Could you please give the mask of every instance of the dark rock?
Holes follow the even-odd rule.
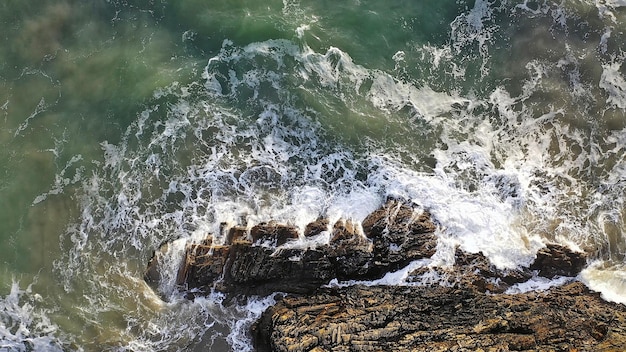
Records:
[[[539,270],[539,275],[544,277],[551,278],[558,276],[576,276],[583,268],[586,264],[587,257],[585,253],[577,252],[573,251],[566,247],[555,244],[548,244],[546,247],[538,251],[537,257],[530,268],[533,270]]]
[[[428,272],[433,272],[441,277],[445,277],[447,282],[455,287],[471,288],[480,292],[503,293],[513,285],[527,281],[533,276],[532,270],[538,270],[540,276],[551,278],[557,275],[575,277],[582,269],[586,263],[586,255],[555,244],[549,244],[538,252],[536,259],[529,268],[506,269],[504,270],[496,268],[482,253],[468,253],[457,247],[455,254],[455,264],[451,267],[430,267],[420,268],[409,274],[408,282],[419,282],[421,276]]]
[[[310,297],[287,296],[266,311],[252,329],[258,351],[466,351],[489,350],[499,351],[518,350],[551,351],[617,351],[626,346],[626,307],[605,302],[596,294],[591,292],[582,284],[577,282],[542,293],[537,292],[513,295],[488,295],[475,290],[450,287],[368,287],[356,286],[338,289],[322,289]]]
[[[357,225],[349,220],[340,219],[334,224],[330,241],[328,246],[323,247],[328,254],[330,259],[333,264],[335,272],[335,277],[340,280],[371,278],[376,275],[372,270],[378,266],[373,263],[374,257],[370,242],[361,234]]]
[[[285,243],[289,240],[298,238],[298,231],[297,227],[277,223],[271,220],[269,223],[261,223],[255,226],[250,230],[250,234],[254,243],[258,243],[260,241],[270,241],[275,246],[279,246]]]
[[[295,293],[304,293],[311,292],[334,277],[330,261],[321,251],[313,250],[286,249],[275,255],[273,250],[258,246],[253,246],[248,242],[236,242],[230,246],[207,246],[195,244],[188,246],[186,253],[185,260],[178,278],[177,282],[183,289],[201,294],[206,294],[212,289],[228,293],[236,293],[242,295],[265,295],[281,291]]]
[[[432,233],[436,230],[436,226],[432,220],[430,214],[425,211],[420,211],[406,203],[395,199],[390,199],[380,208],[376,210],[365,218],[362,225],[365,235],[369,238],[378,238],[385,237],[391,241],[398,244],[404,241],[402,235],[407,233],[415,235],[418,234]]]
[[[363,230],[366,237],[372,240],[374,256],[374,262],[378,265],[370,271],[372,276],[381,276],[386,272],[397,270],[407,265],[414,260],[430,257],[435,253],[437,241],[435,234],[436,226],[429,213],[418,209],[398,200],[390,199],[381,207],[366,217],[362,224]]]
[[[420,281],[419,277],[430,271],[435,272],[438,276],[447,278],[446,282],[454,287],[463,288],[469,288],[482,292],[501,293],[507,290],[511,285],[529,280],[532,276],[532,272],[528,269],[512,269],[502,270],[498,269],[484,256],[482,252],[476,253],[468,253],[458,248],[455,250],[455,262],[453,266],[449,268],[441,267],[426,267],[418,269],[409,274],[408,281],[413,282]]]
[[[225,244],[228,245],[232,244],[236,242],[247,241],[247,228],[242,226],[234,226],[230,228],[226,237]]]
[[[310,223],[305,227],[304,234],[304,236],[308,238],[309,237],[317,236],[318,235],[325,231],[328,231],[329,221],[329,220],[324,218],[320,218]]]
[[[223,269],[224,276],[217,286],[220,291],[245,295],[266,295],[276,292],[307,293],[311,292],[334,277],[333,267],[329,259],[321,250],[284,249],[277,255],[272,256],[272,251],[261,247],[241,245],[234,245],[231,250],[231,255]]]
[[[145,282],[151,287],[155,289],[157,288],[159,283],[161,280],[161,271],[160,266],[164,256],[168,249],[169,245],[165,243],[154,253],[148,264],[143,276]]]
[[[368,230],[369,239],[363,236],[359,225],[349,220],[341,219],[334,224],[329,244],[314,249],[270,248],[259,244],[270,241],[277,247],[299,236],[295,227],[272,222],[256,225],[249,231],[253,242],[246,241],[247,235],[244,227],[234,227],[230,229],[225,246],[214,246],[208,238],[206,243],[188,245],[177,282],[182,289],[199,293],[206,293],[213,289],[230,294],[247,295],[252,294],[263,295],[275,292],[302,293],[311,293],[317,288],[335,278],[342,280],[379,278],[390,271],[399,269],[413,260],[432,256],[436,247],[436,238],[432,232],[435,228],[427,213],[417,211],[407,205],[395,200],[384,205],[376,216],[377,227],[372,225]],[[152,287],[158,287],[158,260],[146,270],[146,278],[152,281]],[[316,224],[308,226],[310,235],[318,230],[327,231],[327,220],[319,220]],[[370,222],[375,217],[369,216]]]
[[[192,244],[187,246],[183,264],[177,276],[176,282],[179,286],[183,286],[187,289],[191,289],[202,288],[202,283],[206,281],[217,281],[222,275],[222,271],[230,252],[231,247],[227,246],[217,246],[202,244]]]

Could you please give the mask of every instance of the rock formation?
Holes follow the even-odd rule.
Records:
[[[329,244],[313,248],[299,248],[279,247],[299,237],[296,227],[273,222],[263,223],[252,227],[247,235],[244,228],[234,227],[228,232],[225,245],[214,245],[211,235],[202,243],[188,245],[176,283],[184,290],[205,293],[213,289],[227,293],[241,295],[266,295],[274,292],[311,293],[334,278],[342,280],[359,279],[369,280],[379,278],[389,271],[398,270],[414,260],[433,256],[436,246],[435,226],[428,213],[396,200],[389,200],[383,207],[368,216],[363,223],[364,235],[352,221],[340,219],[329,229],[327,220],[319,219],[305,228],[305,235],[310,237],[318,235],[325,231],[331,231]],[[143,278],[153,287],[158,287],[161,250],[153,257]]]
[[[467,253],[457,247],[452,267],[422,267],[409,274],[406,286],[356,286],[340,288],[322,288],[332,280],[373,280],[419,259],[432,257],[437,248],[436,225],[429,213],[408,202],[391,199],[365,218],[360,226],[349,220],[341,219],[331,226],[328,220],[321,218],[306,226],[301,236],[295,227],[270,221],[250,228],[235,226],[222,233],[225,244],[216,245],[210,235],[202,243],[188,244],[177,278],[178,287],[192,296],[216,290],[226,293],[228,297],[271,294],[277,292],[289,293],[266,311],[252,329],[255,343],[259,351],[475,351],[479,350],[620,351],[626,346],[626,310],[624,306],[605,302],[574,279],[586,263],[586,255],[555,244],[549,244],[537,253],[535,261],[527,268],[500,271],[481,253]],[[513,285],[526,281],[536,275],[552,278],[559,276],[573,277],[569,284],[546,291],[511,295],[503,293]],[[160,279],[160,266],[166,247],[162,247],[153,257],[144,275],[146,282],[156,289]],[[420,286],[410,285],[429,271],[443,279],[444,285]],[[318,246],[306,245],[317,236],[328,236],[328,244]]]
[[[320,352],[327,351],[507,351],[511,350],[554,351],[623,351],[626,346],[626,307],[604,302],[598,294],[592,293],[581,283],[576,282],[544,292],[509,295],[504,294],[492,295],[479,292],[471,288],[437,287],[373,287],[355,286],[338,289],[322,289],[310,296],[287,296],[265,312],[253,328],[256,349],[260,351]]]

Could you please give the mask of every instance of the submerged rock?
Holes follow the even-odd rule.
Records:
[[[496,268],[481,252],[477,253],[468,253],[458,248],[455,250],[455,264],[451,267],[422,267],[410,273],[407,279],[408,282],[419,282],[424,274],[429,273],[433,274],[452,287],[470,287],[480,292],[502,293],[515,284],[529,280],[532,276],[532,272],[527,268],[501,270]]]
[[[321,289],[313,295],[305,297],[287,296],[266,311],[252,329],[256,347],[260,351],[466,351],[490,350],[497,351],[522,350],[549,351],[618,351],[626,347],[626,307],[605,302],[595,293],[590,292],[582,283],[577,282],[546,291],[512,295],[489,295],[470,288],[436,287],[373,287],[355,286],[338,289]]]

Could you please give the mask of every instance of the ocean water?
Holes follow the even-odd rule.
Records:
[[[626,303],[626,6],[625,0],[523,1],[332,1],[66,0],[6,1],[0,2],[0,314],[0,351],[244,351],[252,349],[247,329],[275,297],[253,297],[236,305],[225,304],[219,294],[188,302],[174,288],[171,279],[185,244],[219,232],[219,223],[250,226],[273,219],[301,227],[320,216],[361,220],[390,196],[404,197],[428,209],[441,225],[437,255],[375,282],[379,284],[402,284],[409,269],[427,265],[449,265],[455,245],[471,252],[481,251],[501,269],[528,265],[545,242],[555,242],[589,253],[589,264],[578,278],[609,301]],[[171,240],[167,258],[171,264],[157,293],[142,281],[143,269],[156,248]],[[566,281],[535,278],[515,288],[515,292],[542,289]],[[424,283],[445,282],[445,278],[423,277]]]

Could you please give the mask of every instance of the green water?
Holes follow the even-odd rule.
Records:
[[[357,220],[386,195],[402,195],[430,208],[449,231],[445,235],[471,251],[481,250],[502,266],[525,264],[544,240],[557,241],[589,252],[593,261],[584,279],[590,286],[604,287],[608,299],[625,301],[626,212],[623,197],[626,186],[626,75],[624,39],[626,8],[601,2],[417,1],[123,1],[5,1],[0,4],[0,275],[0,350],[216,350],[250,348],[236,322],[254,319],[253,304],[225,308],[218,300],[162,302],[140,279],[146,263],[160,243],[214,230],[221,221],[255,223],[273,218],[302,225],[320,215],[353,217]]]

